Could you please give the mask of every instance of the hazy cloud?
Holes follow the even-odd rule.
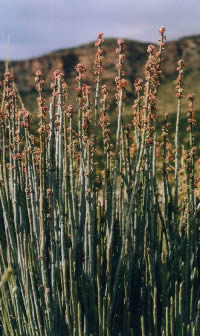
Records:
[[[11,59],[19,59],[36,56],[60,48],[64,48],[78,45],[95,39],[98,32],[103,31],[105,37],[119,37],[128,38],[145,41],[152,41],[156,42],[158,37],[158,28],[162,25],[167,26],[167,40],[193,34],[200,34],[199,16],[200,14],[200,0],[163,0],[68,0],[12,0],[8,1],[2,0],[0,7],[1,12],[0,29],[0,60],[5,58],[10,54]]]

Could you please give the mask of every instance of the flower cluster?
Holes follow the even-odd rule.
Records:
[[[73,111],[73,106],[72,105],[68,105],[66,111],[66,116],[69,118],[71,118]]]
[[[189,124],[189,128],[186,130],[190,131],[195,127],[196,123],[194,107],[194,101],[195,97],[194,94],[190,93],[190,95],[189,93],[187,97],[188,103],[188,108],[187,119]]]
[[[176,80],[177,85],[176,86],[176,97],[179,99],[183,98],[183,96],[184,88],[183,90],[184,84],[183,80],[184,78],[184,62],[183,60],[179,60],[178,63],[177,72],[178,70],[178,76]]]
[[[22,117],[23,119],[21,123],[21,125],[25,127],[25,128],[29,130],[30,128],[30,124],[32,123],[31,114],[29,111],[24,108],[20,110],[19,111],[18,115]]]
[[[103,52],[103,47],[102,47],[104,40],[102,39],[103,33],[99,33],[97,37],[97,42],[96,40],[95,46],[97,49],[95,60],[94,69],[94,73],[96,76],[100,76],[102,74],[103,70],[103,59],[104,61]]]
[[[159,44],[161,48],[164,46],[164,40],[166,40],[166,35],[165,34],[166,28],[162,26],[161,26],[159,30],[159,32],[161,36],[161,38],[159,40]]]
[[[115,95],[116,101],[118,105],[120,101],[121,98],[125,103],[127,97],[126,96],[126,89],[128,82],[123,78],[121,77],[125,76],[125,71],[123,71],[123,65],[125,57],[125,56],[124,52],[126,48],[123,40],[118,40],[117,43],[118,44],[118,48],[116,49],[116,53],[118,56],[116,67],[118,70],[118,75],[115,79],[116,88],[117,88]]]
[[[61,72],[62,71],[58,69],[54,71],[52,75],[52,80],[58,80],[59,78],[63,78],[64,74]]]
[[[40,120],[38,132],[41,135],[45,135],[47,132],[48,134],[48,127],[46,123],[46,114],[48,109],[46,100],[45,95],[43,91],[44,83],[42,72],[39,70],[38,69],[35,73],[35,78],[36,88],[39,94],[39,96],[37,99],[38,106],[39,110],[38,116]]]
[[[143,95],[142,95],[144,88],[144,82],[142,79],[138,78],[136,78],[136,79],[134,82],[134,89],[136,93],[137,97],[134,101],[134,104],[132,105],[133,113],[133,118],[132,122],[136,129],[139,128],[140,130],[142,126],[141,124],[142,116],[141,103],[142,105]]]
[[[101,95],[100,103],[102,106],[98,125],[102,128],[102,132],[103,138],[104,148],[105,162],[108,162],[107,157],[109,154],[111,149],[111,145],[110,141],[111,131],[109,126],[110,124],[110,119],[108,113],[110,107],[108,103],[109,96],[107,86],[105,85],[103,85],[101,91]],[[105,175],[108,180],[109,178],[109,168],[107,165],[105,168]]]
[[[77,94],[78,97],[80,101],[80,105],[83,106],[84,104],[84,91],[85,89],[83,83],[82,85],[82,80],[84,76],[84,72],[86,71],[86,66],[83,64],[77,64],[75,67],[76,71],[78,72],[78,76],[76,76],[76,79],[78,83]]]
[[[77,81],[79,81],[83,79],[84,73],[85,71],[86,73],[86,66],[83,64],[78,64],[75,66],[75,70],[78,72],[78,76],[76,78]]]
[[[161,132],[162,141],[160,144],[160,148],[162,149],[162,153],[163,169],[163,174],[168,174],[168,173],[171,169],[170,167],[171,165],[174,161],[174,155],[172,150],[172,146],[170,142],[168,137],[169,133],[170,124],[168,121],[168,115],[166,115],[161,129],[162,133]]]
[[[42,90],[44,85],[44,81],[43,76],[41,70],[37,70],[35,73],[35,78],[36,88],[39,93],[43,91]]]
[[[14,78],[12,73],[8,72],[7,71],[4,75],[4,86],[5,88],[4,93],[5,107],[8,115],[4,116],[4,118],[5,120],[10,113],[10,109],[13,104],[15,105],[16,101],[16,91],[14,88]]]

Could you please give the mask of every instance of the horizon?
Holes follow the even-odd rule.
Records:
[[[78,44],[77,45],[60,48],[50,50],[41,54],[36,55],[32,57],[22,58],[16,58],[18,59],[13,58],[9,58],[1,59],[0,57],[0,62],[4,62],[8,60],[8,61],[15,62],[25,61],[38,58],[47,56],[53,53],[54,53],[66,50],[79,48],[95,43],[96,40],[94,39],[87,42]],[[128,41],[130,41],[143,44],[152,44],[156,45],[158,44],[158,40],[156,41],[148,41],[128,38],[126,37],[121,37],[125,42]],[[199,36],[200,36],[200,32],[199,34],[197,33],[198,34],[193,34],[181,36],[178,38],[171,39],[169,40],[167,39],[165,43],[165,45],[171,42],[178,41],[184,39],[191,38],[195,38]],[[120,37],[114,37],[108,36],[108,37],[103,35],[103,39],[106,41],[107,40],[116,40]]]

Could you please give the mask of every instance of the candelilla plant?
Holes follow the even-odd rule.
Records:
[[[169,139],[170,126],[167,110],[157,135],[159,124],[157,120],[157,99],[162,71],[162,58],[165,36],[165,27],[160,27],[159,47],[150,45],[147,50],[148,55],[144,80],[137,78],[134,83],[135,95],[132,124],[125,124],[124,111],[127,99],[126,94],[127,83],[124,68],[126,50],[124,41],[117,40],[116,58],[115,99],[118,118],[114,143],[110,127],[110,90],[103,82],[104,51],[102,33],[98,34],[96,45],[97,50],[94,67],[95,87],[91,88],[83,82],[87,70],[84,64],[77,64],[75,68],[77,75],[77,106],[70,105],[66,83],[63,74],[57,70],[52,75],[52,94],[49,102],[45,99],[43,74],[38,70],[34,76],[38,95],[38,137],[34,137],[31,131],[32,118],[30,112],[26,110],[18,94],[12,73],[6,72],[1,90],[0,131],[0,327],[2,336],[64,336],[98,336],[200,335],[200,285],[199,194],[197,189],[200,179],[198,172],[197,147],[195,141],[195,129],[194,94],[188,94],[188,110],[185,114],[188,124],[188,150],[180,147],[179,132],[179,122],[182,110],[184,61],[179,60],[176,94],[178,104],[175,139],[171,143]],[[99,163],[99,151],[103,155]]]

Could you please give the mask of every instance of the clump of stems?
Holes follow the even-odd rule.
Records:
[[[32,117],[20,98],[11,72],[6,71],[1,95],[0,126],[0,327],[2,335],[52,336],[57,335],[82,336],[95,335],[103,336],[118,335],[200,335],[200,281],[199,208],[196,204],[197,186],[199,182],[195,137],[194,95],[189,93],[187,117],[188,148],[181,151],[179,122],[183,97],[183,81],[184,61],[179,60],[176,94],[178,102],[175,143],[169,141],[170,124],[167,110],[161,125],[157,120],[157,99],[162,73],[162,57],[164,48],[165,28],[161,27],[158,47],[151,45],[147,48],[148,57],[145,68],[145,78],[134,80],[135,98],[133,104],[133,124],[126,124],[124,113],[127,101],[126,91],[127,83],[125,71],[125,42],[117,40],[116,59],[117,74],[114,93],[103,81],[103,33],[98,34],[96,45],[96,55],[94,68],[95,88],[85,85],[85,74],[87,70],[84,64],[76,64],[77,104],[72,107],[63,73],[57,69],[52,76],[52,92],[49,103],[45,98],[43,74],[38,70],[34,76],[38,95],[38,138],[32,135]],[[117,120],[116,133],[114,141],[111,132],[110,97],[115,94]],[[157,131],[160,125],[161,136]],[[100,163],[99,152],[103,158]]]

